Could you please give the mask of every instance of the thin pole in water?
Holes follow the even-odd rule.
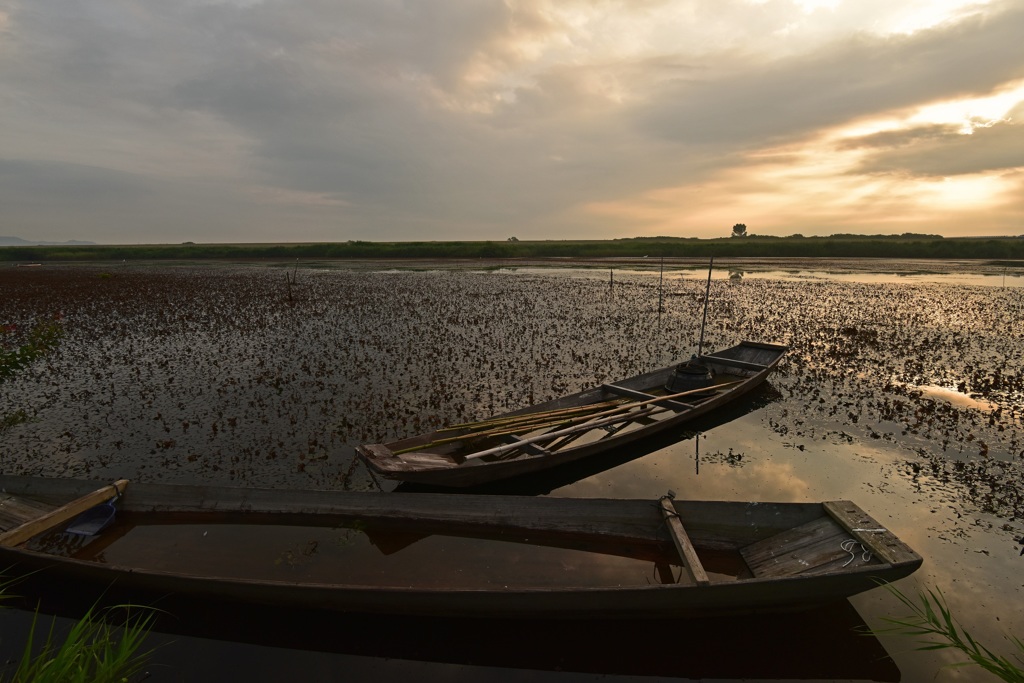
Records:
[[[705,298],[703,315],[697,356],[700,357],[702,353],[708,304],[713,264],[713,257],[712,255],[709,265],[708,279],[707,282]]]
[[[663,311],[663,285],[664,263],[664,255],[661,258],[660,274],[659,285],[659,299],[658,310],[659,316]]]
[[[699,476],[699,466],[700,462],[699,449],[699,442],[701,434],[700,432],[697,432],[695,439],[695,474]]]

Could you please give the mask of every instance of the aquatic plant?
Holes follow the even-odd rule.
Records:
[[[128,605],[108,607],[101,613],[92,608],[72,626],[61,641],[58,636],[54,619],[40,644],[37,640],[39,613],[35,613],[22,654],[15,667],[0,668],[0,683],[125,683],[141,673],[153,650],[142,652],[143,643],[150,630],[155,612],[151,609]],[[112,626],[108,621],[113,611],[126,611],[121,627]],[[10,581],[0,581],[0,608],[9,596]]]
[[[17,326],[9,323],[0,326],[0,383],[14,374],[55,349],[63,335],[63,329],[60,322],[61,318],[58,314],[50,320],[39,322],[32,326],[24,343],[16,345],[9,340],[19,332]],[[15,426],[26,422],[30,419],[24,408],[19,408],[9,413],[0,414],[0,436]]]
[[[23,343],[16,345],[10,342],[9,338],[14,337],[18,332],[18,326],[13,324],[0,325],[0,374],[0,382],[55,349],[63,335],[63,329],[60,322],[60,317],[56,316],[52,319],[36,323],[30,329],[26,339]]]
[[[61,341],[61,353],[0,385],[0,402],[26,411],[6,433],[0,454],[11,472],[144,478],[258,485],[371,489],[377,486],[350,448],[460,422],[470,422],[668,364],[697,350],[706,286],[703,278],[685,278],[667,268],[660,288],[659,270],[580,268],[552,273],[434,266],[416,271],[292,262],[276,265],[75,266],[57,269],[0,269],[0,318],[24,333],[48,311],[62,309],[72,321]],[[904,447],[901,475],[923,487],[952,483],[977,509],[1012,520],[1024,518],[1024,373],[1019,370],[1024,349],[1024,289],[925,284],[835,282],[753,278],[712,281],[705,346],[718,349],[744,338],[784,342],[793,349],[771,382],[779,397],[763,418],[788,449],[812,449],[816,444],[884,441]],[[946,386],[958,403],[925,391]],[[292,281],[290,300],[280,274]]]
[[[929,651],[948,649],[957,650],[967,656],[969,660],[949,665],[957,667],[975,665],[1005,681],[1012,683],[1024,683],[1024,642],[1012,635],[1007,637],[1017,651],[1011,658],[997,654],[974,638],[953,616],[941,591],[929,589],[919,592],[916,600],[907,596],[890,584],[884,586],[904,605],[911,610],[910,616],[895,618],[883,618],[891,627],[869,631],[873,635],[893,634],[918,638],[918,650]]]

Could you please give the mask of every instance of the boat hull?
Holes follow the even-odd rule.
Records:
[[[455,454],[449,455],[446,448],[430,449],[429,444],[444,434],[436,432],[384,444],[368,444],[357,447],[357,453],[376,472],[388,478],[427,486],[448,487],[469,487],[526,476],[578,462],[665,432],[714,412],[755,390],[765,382],[785,355],[787,347],[781,345],[744,342],[719,354],[702,356],[700,360],[714,370],[719,382],[728,382],[727,388],[710,397],[702,397],[690,407],[638,429],[622,431],[581,445],[571,445],[551,454],[524,454],[520,457],[487,460],[465,459]],[[598,403],[616,395],[606,384],[586,391],[498,416],[494,420],[545,413]],[[676,366],[670,366],[614,383],[615,389],[636,394],[662,389],[672,381]]]
[[[680,519],[697,554],[736,550],[757,570],[703,584],[679,579],[681,583],[591,586],[557,582],[539,587],[432,585],[376,585],[248,578],[225,571],[217,574],[153,569],[144,563],[126,565],[43,552],[31,542],[0,546],[0,565],[39,581],[92,586],[98,591],[114,589],[136,601],[171,593],[195,599],[330,610],[335,612],[494,618],[671,618],[797,610],[844,598],[906,576],[921,565],[921,558],[852,503],[739,503],[715,501],[666,501],[672,514]],[[331,527],[357,520],[362,527],[401,530],[411,534],[443,533],[472,537],[526,534],[539,545],[573,547],[582,542],[618,555],[626,543],[656,553],[672,552],[673,540],[658,502],[640,500],[540,498],[505,496],[289,491],[164,485],[130,484],[118,504],[121,514],[141,520],[158,514],[157,524],[249,524],[259,531],[268,526]],[[56,505],[94,489],[98,482],[0,477],[4,495]],[[807,572],[806,554],[785,565],[761,558],[766,543],[779,558],[802,553],[809,538],[828,548],[815,550],[814,571]],[[847,536],[864,544],[872,558],[846,562],[837,546]],[[111,543],[108,530],[100,534],[94,543]],[[153,554],[167,553],[169,544],[153,545]]]

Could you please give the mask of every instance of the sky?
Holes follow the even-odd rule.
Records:
[[[761,235],[891,234],[913,232],[950,236],[1024,235],[1024,0],[38,0],[0,0],[0,234],[45,241],[84,240],[107,243],[395,241],[408,240],[601,239],[650,236],[727,237],[736,222]]]

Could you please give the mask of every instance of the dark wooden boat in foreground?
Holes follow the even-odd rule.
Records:
[[[363,613],[472,617],[643,618],[788,611],[846,597],[911,574],[923,561],[916,553],[851,502],[799,503],[752,503],[657,500],[572,499],[418,493],[380,493],[252,489],[117,482],[114,486],[79,480],[0,476],[0,567],[41,580],[126,592],[135,599],[171,594],[210,600]],[[68,534],[77,517],[116,496],[117,519],[94,536]]]
[[[788,351],[786,346],[745,341],[731,348],[678,364],[471,424],[459,425],[386,443],[361,445],[355,450],[372,469],[388,478],[435,486],[465,487],[483,484],[537,472],[592,456],[680,425],[722,407],[762,384]]]

